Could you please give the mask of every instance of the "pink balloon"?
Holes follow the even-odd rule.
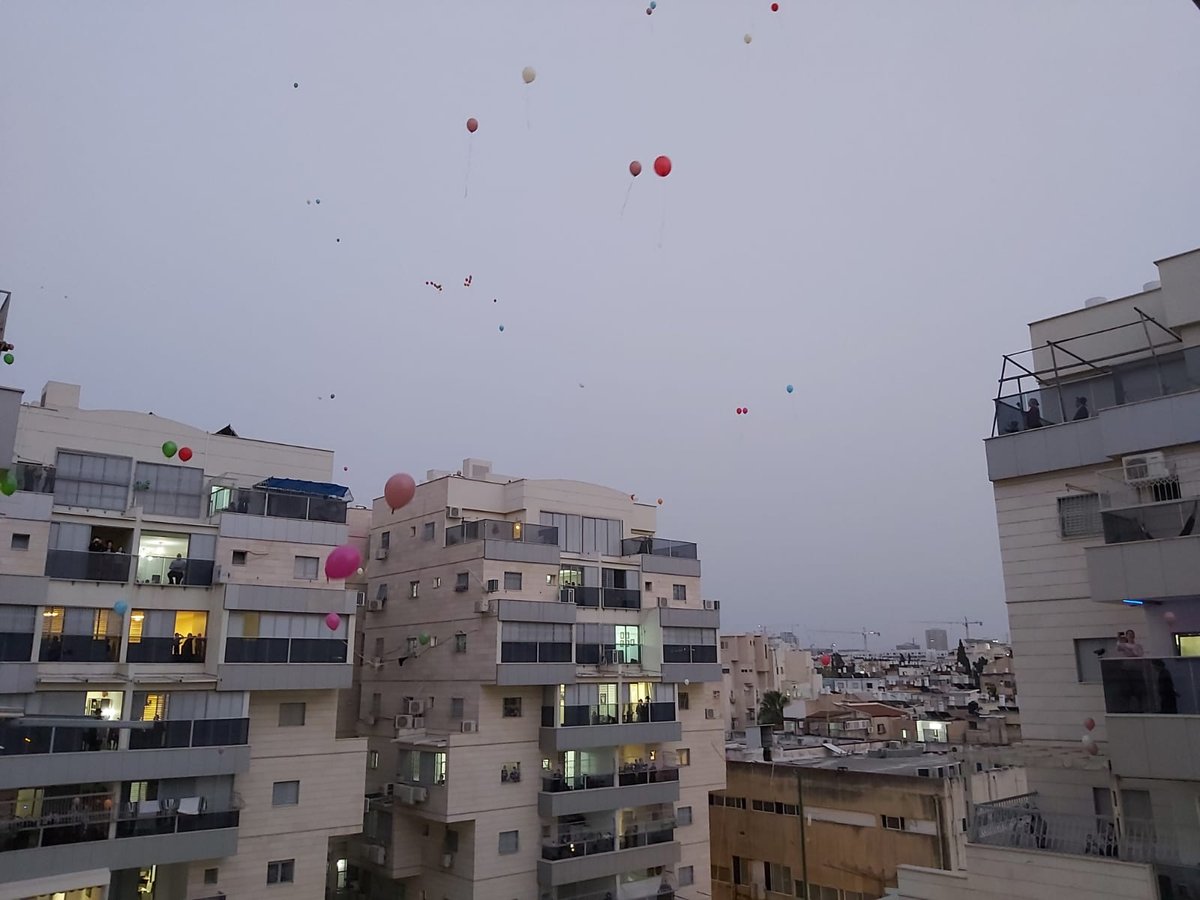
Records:
[[[361,555],[358,549],[351,545],[343,545],[334,549],[326,559],[325,568],[325,575],[332,580],[337,580],[345,578],[355,572],[361,564]]]
[[[341,623],[341,618],[338,613],[330,612],[325,618],[325,624],[328,629],[332,631],[337,631]]]
[[[1089,755],[1096,756],[1099,752],[1099,746],[1094,743],[1087,746],[1086,751]]]
[[[416,486],[414,479],[406,473],[397,473],[390,477],[385,484],[384,495],[386,501],[393,512],[407,505],[414,498]]]
[[[1094,729],[1096,724],[1093,718],[1089,717],[1084,720],[1083,724],[1086,730],[1090,732]]]

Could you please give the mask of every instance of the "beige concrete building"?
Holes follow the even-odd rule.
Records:
[[[822,678],[814,665],[811,651],[800,649],[776,637],[759,632],[720,635],[720,655],[725,695],[724,718],[727,733],[756,725],[763,695],[776,690],[790,699],[814,699],[820,694]]]
[[[14,492],[0,500],[0,898],[196,900],[217,897],[323,898],[330,838],[360,830],[366,741],[335,737],[336,691],[352,682],[346,635],[352,632],[356,595],[320,571],[328,551],[347,540],[347,490],[332,483],[332,452],[236,437],[229,428],[215,435],[150,413],[80,408],[80,387],[51,382],[36,404],[22,405],[22,391],[0,388],[0,463]],[[168,460],[160,448],[168,440],[191,451]],[[343,616],[336,631],[324,622],[330,611]]]
[[[370,740],[367,823],[352,858],[352,888],[361,897],[454,900],[592,900],[658,897],[700,898],[709,896],[708,792],[725,784],[717,603],[702,600],[697,545],[656,537],[656,508],[619,491],[572,481],[498,476],[484,460],[466,460],[460,473],[430,472],[410,505],[396,512],[376,501],[363,638],[359,723]]]
[[[984,445],[995,496],[1013,651],[1030,794],[974,810],[966,874],[950,882],[927,872],[901,876],[900,895],[909,898],[1059,898],[1067,888],[1077,896],[1146,900],[1200,895],[1200,569],[1195,517],[1200,499],[1200,250],[1158,261],[1159,278],[1134,295],[1108,301],[1098,298],[1082,307],[1029,325],[1033,350],[1005,357],[994,435]],[[1133,629],[1137,646],[1118,649],[1117,634]],[[1086,734],[1099,752],[1092,756],[1081,739]]]

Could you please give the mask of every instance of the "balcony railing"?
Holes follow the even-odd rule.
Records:
[[[675,782],[679,781],[679,768],[670,766],[655,767],[646,765],[624,765],[618,774],[618,785],[623,786]]]
[[[648,823],[643,826],[635,826],[621,835],[619,841],[619,845],[621,850],[672,842],[674,838],[674,822],[660,820],[652,825]]]
[[[657,702],[644,704],[614,704],[576,705],[559,707],[542,706],[542,727],[570,727],[676,721],[676,706],[674,702]],[[561,721],[556,721],[555,712],[561,708]]]
[[[0,632],[0,662],[27,662],[31,659],[34,637],[33,633],[15,632]]]
[[[1200,715],[1200,657],[1160,657],[1118,658],[1101,660],[1101,668],[1106,712],[1114,714]]]
[[[716,645],[675,645],[663,644],[663,663],[714,663],[718,661]]]
[[[347,643],[346,639],[304,638],[241,638],[231,637],[226,639],[225,663],[345,663],[347,658]]]
[[[181,640],[171,637],[142,637],[135,641],[131,638],[127,651],[127,661],[133,663],[202,663],[206,660],[207,646],[207,638],[202,636]]]
[[[113,663],[119,660],[121,638],[117,636],[103,636],[62,634],[43,637],[39,653],[39,662]]]
[[[616,840],[612,834],[586,833],[574,838],[563,837],[553,841],[542,841],[542,858],[551,861],[556,861],[612,852],[616,849]]]
[[[209,517],[225,512],[268,517],[346,524],[347,519],[347,502],[342,499],[251,489],[232,488],[227,490],[216,490],[209,496]]]
[[[593,608],[622,609],[641,610],[641,593],[638,589],[586,586],[567,586],[560,588],[560,602],[574,603],[580,607]]]
[[[461,524],[445,529],[445,546],[449,547],[481,540],[490,540],[531,543],[549,546],[558,546],[558,527],[503,520],[485,519]]]
[[[129,554],[55,549],[49,549],[47,553],[45,575],[53,579],[79,581],[127,583],[130,579],[131,563],[137,558]]]
[[[16,482],[18,491],[33,493],[54,494],[56,470],[54,466],[43,466],[35,464],[17,462],[13,465],[10,470]]]
[[[83,724],[78,726],[40,725],[34,721],[26,720],[18,723],[0,723],[0,757],[62,753],[117,751],[120,727],[113,723]],[[124,726],[130,730],[129,746],[130,750],[245,745],[248,741],[248,719],[234,719],[165,721],[138,727]]]
[[[249,720],[244,718],[225,719],[175,720],[156,722],[149,728],[131,731],[129,746],[131,750],[224,746],[239,746],[248,743]]]
[[[670,540],[659,538],[646,537],[644,538],[627,538],[622,540],[621,549],[621,556],[648,555],[698,560],[698,548],[696,543]]]
[[[201,559],[177,559],[173,557],[151,556],[141,555],[138,559],[136,571],[137,582],[141,584],[157,584],[195,586],[211,586],[213,582],[214,561]]]
[[[576,643],[575,648],[575,663],[583,665],[612,666],[621,665],[636,665],[640,663],[641,655],[640,645],[634,644],[604,644]]]
[[[616,773],[601,773],[579,774],[573,776],[555,775],[542,778],[542,791],[553,793],[615,787],[616,781]]]
[[[973,843],[1031,851],[1103,857],[1130,862],[1176,864],[1180,862],[1180,848],[1200,847],[1200,831],[1157,824],[1153,821],[1097,815],[1062,814],[1039,808],[1037,793],[1033,793],[975,806],[968,838]]]

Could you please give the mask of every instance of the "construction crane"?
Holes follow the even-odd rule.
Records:
[[[865,652],[869,649],[868,642],[870,636],[880,636],[880,632],[872,630],[868,630],[864,628],[860,631],[829,630],[811,629],[811,633],[837,634],[848,635],[856,635],[862,637]]]
[[[966,639],[970,640],[970,625],[977,625],[982,626],[984,622],[976,620],[970,620],[965,617],[961,620],[951,621],[924,621],[920,624],[933,624],[956,625],[960,625],[964,627]]]

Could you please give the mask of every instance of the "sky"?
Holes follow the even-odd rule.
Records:
[[[575,478],[662,500],[659,536],[700,543],[706,596],[721,600],[725,628],[786,627],[817,643],[859,646],[862,628],[883,632],[872,646],[901,642],[938,620],[983,619],[972,633],[1007,633],[995,521],[984,455],[1002,354],[1027,347],[1027,322],[1081,306],[1088,296],[1125,296],[1156,276],[1153,260],[1200,246],[1200,14],[1189,0],[781,0],[778,14],[759,0],[658,0],[653,15],[639,2],[368,2],[44,3],[0,3],[0,288],[14,292],[8,332],[18,360],[0,376],[35,399],[47,379],[82,383],[84,407],[140,409],[214,430],[231,422],[240,435],[336,449],[336,474],[368,503],[392,472],[458,468],[465,457],[489,458],[504,474]],[[651,170],[660,154],[674,162],[666,179]]]

